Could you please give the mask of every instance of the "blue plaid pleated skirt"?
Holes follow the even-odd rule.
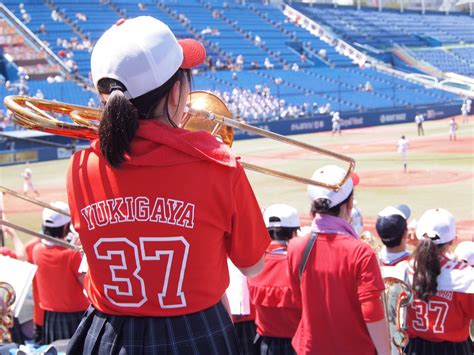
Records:
[[[463,342],[433,342],[419,338],[410,339],[409,343],[404,350],[407,355],[472,355],[472,346],[470,338]]]
[[[76,331],[84,315],[85,311],[75,312],[59,312],[45,311],[45,315],[41,343],[45,344],[49,344],[57,340],[68,339],[72,337]]]
[[[237,336],[230,318],[223,305],[220,302],[214,306],[199,312],[182,316],[168,317],[137,317],[108,315],[90,307],[69,344],[67,354],[98,354],[102,355],[111,354],[220,354],[241,354]]]
[[[259,349],[259,355],[295,355],[296,353],[293,348],[291,344],[292,338],[281,338],[262,336],[259,335],[256,342]]]
[[[239,341],[242,351],[243,355],[253,355],[257,354],[255,345],[254,343],[256,335],[256,326],[253,320],[237,322],[234,325]]]

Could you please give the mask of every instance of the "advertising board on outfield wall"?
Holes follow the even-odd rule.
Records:
[[[341,127],[344,129],[357,128],[415,122],[415,116],[418,112],[424,114],[426,120],[434,120],[460,114],[459,105],[442,105],[407,108],[396,108],[388,110],[378,111],[346,113],[341,113]],[[300,134],[329,131],[332,129],[331,115],[320,115],[312,118],[285,120],[280,120],[265,122],[249,123],[260,128],[284,135]],[[234,137],[236,140],[254,138],[260,137],[245,131],[235,130]]]

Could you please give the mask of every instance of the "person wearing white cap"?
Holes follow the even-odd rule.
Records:
[[[353,189],[360,179],[354,174],[336,191],[320,186],[308,185],[308,191],[311,202],[311,213],[314,218],[310,235],[300,238],[293,238],[288,247],[288,256],[292,289],[296,296],[302,300],[302,316],[292,343],[297,354],[342,354],[355,352],[359,354],[390,354],[389,336],[385,318],[381,295],[385,287],[383,282],[375,253],[366,243],[362,242],[350,223],[351,211],[353,204]],[[336,185],[346,176],[346,170],[334,165],[329,165],[316,170],[311,179],[327,184]]]
[[[79,251],[71,249],[46,241],[36,244],[33,250],[33,261],[38,267],[36,274],[36,289],[40,308],[45,311],[41,343],[48,344],[58,340],[71,338],[76,330],[89,303],[83,292],[83,282],[84,276],[78,271],[82,257]],[[42,215],[42,229],[44,234],[64,241],[68,233],[71,220],[69,216],[50,209],[44,208]],[[61,201],[56,201],[50,204],[56,208],[63,210],[69,214],[69,208],[67,204]]]
[[[384,245],[379,256],[382,263],[383,263],[382,272],[384,276],[395,276],[405,281],[405,275],[400,275],[398,276],[391,274],[395,267],[401,263],[407,262],[410,257],[411,253],[406,250],[408,235],[408,222],[411,212],[408,206],[404,205],[399,205],[395,207],[388,206],[378,213],[375,226],[378,235]]]
[[[265,258],[265,267],[261,274],[255,278],[249,279],[249,288],[251,300],[256,308],[256,323],[258,336],[256,341],[257,353],[262,354],[296,354],[291,343],[301,317],[301,304],[295,297],[291,288],[287,258],[287,250],[288,242],[295,236],[300,224],[298,212],[294,207],[284,204],[274,204],[264,209],[264,219],[272,241],[266,251]]]
[[[471,266],[474,266],[474,241],[465,241],[460,243],[455,247],[454,253],[458,259],[465,262]]]
[[[98,130],[99,138],[92,143],[90,148],[75,153],[70,160],[67,186],[73,224],[80,237],[89,267],[85,287],[92,304],[69,345],[68,353],[96,354],[111,353],[170,353],[235,354],[239,352],[239,346],[232,322],[221,300],[229,283],[227,257],[247,276],[256,276],[263,268],[263,255],[270,241],[258,204],[243,168],[229,148],[208,132],[200,131],[192,132],[180,127],[191,90],[191,69],[200,66],[206,58],[205,47],[194,39],[178,40],[166,24],[150,15],[118,21],[99,38],[91,53],[91,75],[104,107]]]
[[[414,298],[408,310],[408,332],[411,340],[405,350],[407,354],[425,355],[438,354],[469,355],[472,350],[469,338],[469,323],[474,317],[474,269],[465,263],[451,258],[450,248],[456,237],[456,226],[454,216],[448,211],[441,208],[426,210],[417,223],[416,235],[420,242],[414,253],[411,273]]]
[[[408,139],[407,139],[403,134],[399,140],[398,139],[397,146],[397,150],[400,155],[403,165],[405,174],[407,171],[407,158],[409,143]]]
[[[39,196],[39,193],[35,187],[33,183],[32,176],[32,171],[27,165],[22,174],[21,175],[23,178],[23,190],[25,195],[28,195],[28,191],[32,191],[37,195],[35,196]]]

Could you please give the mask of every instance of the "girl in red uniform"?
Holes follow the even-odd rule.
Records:
[[[265,254],[265,268],[259,276],[248,280],[251,300],[256,307],[257,343],[257,352],[262,355],[273,354],[295,354],[291,342],[299,323],[301,315],[301,306],[291,289],[287,257],[287,251],[288,241],[295,236],[300,226],[299,217],[296,208],[283,204],[274,204],[264,210],[264,219],[272,241]]]
[[[232,322],[221,301],[229,281],[227,257],[247,276],[255,276],[263,267],[263,255],[269,241],[259,207],[242,166],[228,148],[207,132],[192,132],[179,128],[190,90],[191,68],[201,65],[206,56],[204,47],[195,40],[178,40],[164,23],[151,17],[143,16],[118,22],[103,34],[94,47],[91,58],[91,75],[105,108],[99,125],[99,139],[92,142],[91,148],[75,153],[71,159],[67,184],[73,224],[80,237],[89,267],[85,287],[92,304],[69,345],[68,354],[237,354],[240,350]]]
[[[469,334],[469,323],[474,317],[474,269],[465,263],[451,258],[450,247],[456,236],[455,220],[450,212],[440,208],[427,210],[418,222],[416,234],[421,241],[414,253],[413,270],[413,289],[415,298],[408,310],[408,321],[410,340],[406,350],[407,354],[420,355],[436,354],[467,355],[471,353]]]

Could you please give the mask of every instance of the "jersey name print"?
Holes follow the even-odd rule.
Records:
[[[87,223],[88,231],[94,230],[97,227],[104,227],[110,224],[115,224],[125,222],[154,222],[164,224],[175,225],[192,229],[194,226],[194,221],[195,205],[191,203],[168,198],[158,197],[151,199],[145,196],[139,196],[135,197],[122,197],[104,200],[88,205],[81,209],[81,214]]]

